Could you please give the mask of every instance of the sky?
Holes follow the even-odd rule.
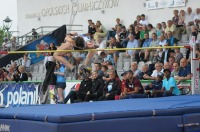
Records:
[[[8,31],[17,31],[17,0],[0,0],[1,4],[0,5],[0,27],[3,27],[3,21],[8,15],[9,17],[12,21],[12,25],[10,30]]]

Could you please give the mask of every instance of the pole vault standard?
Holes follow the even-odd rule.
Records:
[[[196,43],[195,36],[192,36],[190,43],[191,53],[191,68],[192,78],[191,76],[192,81],[191,79],[192,85],[191,83],[192,89],[191,87],[192,94],[200,94],[199,81],[199,69],[200,71],[199,66],[199,60],[200,59],[196,58]]]

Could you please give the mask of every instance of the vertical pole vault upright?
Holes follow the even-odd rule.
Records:
[[[196,58],[196,43],[195,36],[192,36],[192,38],[190,42],[190,46],[192,50],[191,51],[191,71],[192,75],[191,80],[191,86],[192,94],[200,94],[199,81],[199,59]]]

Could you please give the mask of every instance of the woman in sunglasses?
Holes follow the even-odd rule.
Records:
[[[67,35],[66,35],[64,43],[56,50],[79,50],[90,49],[94,49],[98,47],[98,45],[94,45],[96,44],[92,41],[88,40],[85,41],[83,37],[81,36],[77,36],[77,33],[71,33]],[[75,70],[73,65],[72,65],[64,58],[64,54],[66,54],[66,52],[55,52],[54,55],[55,59],[65,65],[65,67],[69,69],[73,72],[75,71],[73,70]],[[93,56],[94,54],[94,52],[89,52],[86,57],[86,59],[84,65],[84,66],[88,66],[87,65]]]

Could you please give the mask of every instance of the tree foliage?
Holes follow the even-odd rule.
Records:
[[[0,27],[0,45],[2,45],[3,41],[4,38],[8,36],[7,35],[6,30]]]

